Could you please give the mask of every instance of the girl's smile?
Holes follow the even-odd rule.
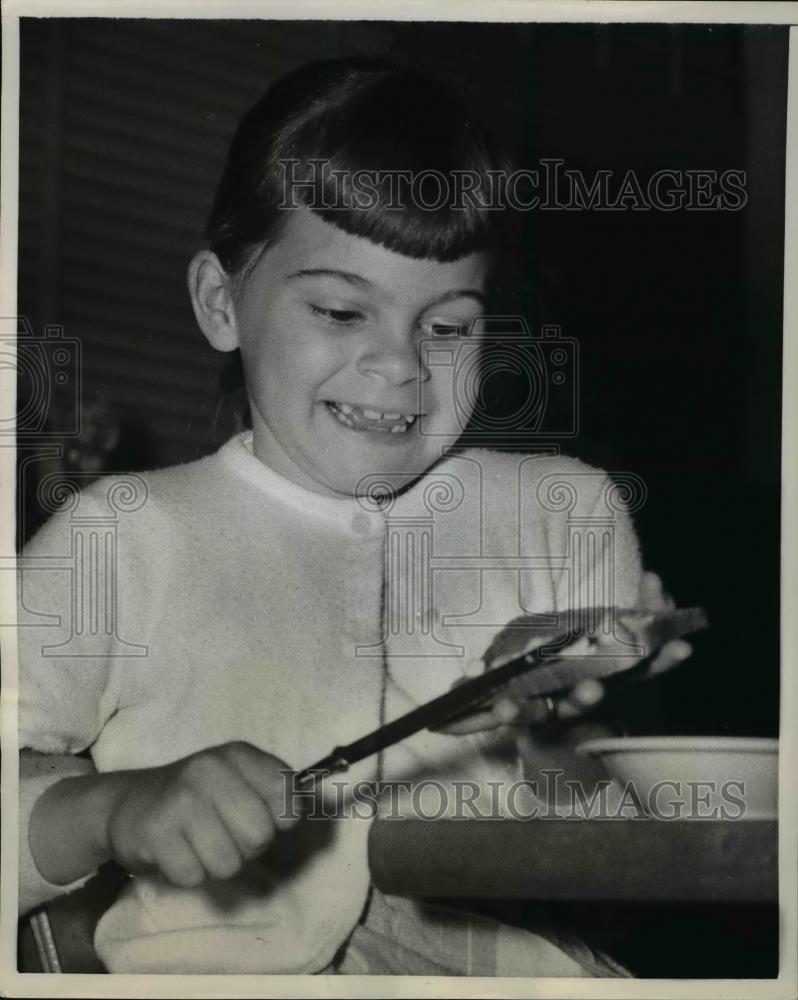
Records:
[[[419,415],[415,413],[385,412],[363,406],[333,401],[327,401],[326,405],[339,422],[350,429],[361,432],[404,434],[416,423]]]
[[[487,263],[485,254],[476,253],[452,262],[410,258],[343,231],[305,208],[293,211],[278,240],[263,253],[226,310],[205,310],[205,318],[215,316],[208,336],[216,347],[241,349],[253,419],[253,443],[256,456],[280,474],[312,490],[334,495],[362,493],[366,476],[388,475],[397,489],[410,483],[436,462],[461,434],[465,400],[455,400],[454,365],[425,365],[425,342],[436,338],[454,359],[459,343],[482,310]],[[206,251],[204,264],[207,298],[219,293],[218,260]]]

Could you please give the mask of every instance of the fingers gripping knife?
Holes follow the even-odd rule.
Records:
[[[336,747],[331,753],[295,776],[295,785],[309,784],[327,775],[346,771],[349,766],[395,744],[421,730],[438,728],[479,707],[499,692],[515,699],[547,696],[571,688],[584,679],[602,679],[649,661],[664,643],[704,629],[707,625],[706,613],[699,607],[662,613],[611,608],[589,609],[581,615],[573,615],[569,628],[542,626],[539,617],[522,616],[513,620],[499,632],[483,656],[487,669],[483,674],[460,683],[450,690],[348,745]]]

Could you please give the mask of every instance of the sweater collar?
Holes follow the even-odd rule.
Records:
[[[383,513],[353,497],[332,497],[309,490],[283,477],[254,456],[251,431],[244,431],[234,436],[219,451],[220,458],[236,473],[263,494],[309,520],[337,528],[355,536],[363,537],[380,535],[384,532],[385,520]]]

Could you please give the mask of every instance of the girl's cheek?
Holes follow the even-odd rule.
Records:
[[[463,385],[463,378],[458,378],[454,366],[442,365],[436,365],[434,369],[435,373],[430,381],[434,388],[434,401],[437,409],[442,417],[448,420],[456,420],[460,414],[467,416],[470,409],[469,390],[468,385]]]

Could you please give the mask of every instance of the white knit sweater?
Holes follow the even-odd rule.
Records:
[[[634,604],[641,576],[635,533],[605,474],[571,459],[468,451],[448,457],[387,508],[317,495],[282,479],[252,456],[250,434],[241,434],[207,459],[141,476],[138,498],[125,494],[121,479],[101,480],[82,494],[76,508],[53,516],[26,549],[21,592],[19,727],[21,746],[52,754],[74,754],[88,747],[99,771],[161,765],[227,740],[246,740],[300,768],[451,686],[462,675],[482,669],[480,657],[498,628],[523,611],[546,613],[582,604]],[[369,882],[366,854],[367,819],[308,824],[311,844],[287,844],[293,856],[271,850],[232,880],[180,891],[155,878],[136,878],[99,923],[94,944],[109,969],[116,972],[312,973],[325,967],[360,917]],[[421,733],[385,754],[382,776],[465,775],[479,780],[514,773],[498,740]],[[61,772],[21,781],[20,883],[23,910],[70,888],[49,885],[35,868],[26,839],[33,802]],[[375,777],[375,760],[352,768],[351,780]],[[88,766],[76,757],[74,772]]]

